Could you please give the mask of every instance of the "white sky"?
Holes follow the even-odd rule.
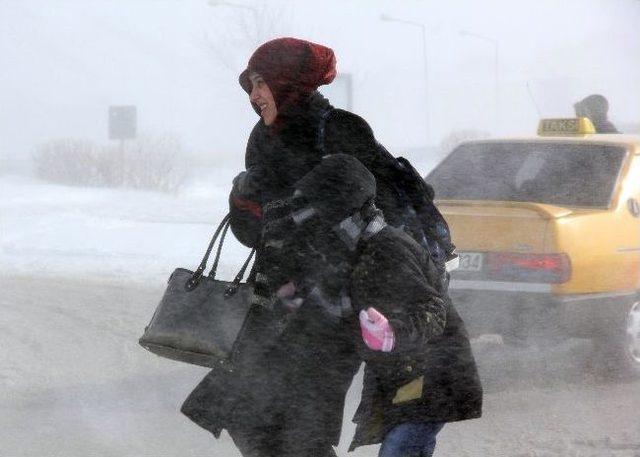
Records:
[[[368,119],[379,139],[400,154],[403,148],[423,146],[427,140],[425,121],[428,106],[430,123],[428,141],[435,145],[452,130],[477,129],[499,134],[534,133],[538,115],[527,91],[527,82],[545,117],[572,115],[571,103],[593,92],[601,92],[610,99],[612,119],[621,125],[640,122],[640,0],[447,1],[412,1],[352,0],[240,2],[256,10],[211,5],[202,0],[123,0],[119,1],[77,0],[0,0],[0,153],[6,157],[27,157],[34,145],[52,138],[79,137],[105,143],[108,104],[137,104],[140,132],[177,135],[193,150],[241,166],[246,139],[256,117],[236,79],[258,42],[277,36],[292,35],[329,45],[337,54],[339,70],[353,74],[353,110]],[[425,94],[425,71],[420,27],[379,20],[382,13],[423,23],[427,29],[428,90]],[[494,48],[491,42],[459,34],[462,29],[496,40],[499,46],[499,124],[495,116]]]

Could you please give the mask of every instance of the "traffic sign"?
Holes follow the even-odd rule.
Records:
[[[108,128],[109,132],[109,139],[114,140],[119,140],[132,139],[136,137],[137,123],[137,110],[135,105],[125,105],[123,106],[109,106],[109,124]]]

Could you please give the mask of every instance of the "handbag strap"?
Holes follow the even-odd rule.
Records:
[[[226,288],[225,292],[225,296],[228,297],[235,294],[250,262],[256,250],[254,247],[233,281],[231,285]],[[221,233],[213,266],[208,276],[212,279],[215,279],[223,245],[226,235],[230,225],[230,219],[226,224]]]
[[[189,289],[193,289],[198,283],[203,275],[207,265],[208,259],[214,246],[217,239],[221,232],[230,220],[230,212],[223,219],[218,226],[210,242],[203,258],[200,264],[187,283],[186,286]]]
[[[223,244],[228,230],[230,226],[230,219],[223,229],[221,233],[220,239],[216,253],[214,263],[208,276],[212,279],[215,279],[220,258]],[[245,261],[242,267],[236,276],[233,282],[239,284],[243,278],[247,268],[256,250],[254,247]]]
[[[216,274],[219,263],[220,258],[223,244],[227,233],[230,226],[230,218],[226,223],[221,233],[220,238],[216,252],[216,254],[213,265],[208,275],[211,279],[215,279]]]
[[[203,258],[200,264],[185,286],[189,289],[195,288],[203,276],[206,269],[208,260],[218,238],[219,240],[213,265],[209,274],[210,279],[214,279],[217,271],[224,241],[230,225],[230,212],[223,219],[218,226],[210,242]],[[232,295],[237,289],[256,250],[254,247],[233,282],[232,286],[229,287],[226,293]]]
[[[244,263],[241,269],[234,279],[231,285],[226,288],[225,292],[225,296],[228,297],[234,295],[238,289],[240,285],[241,281],[252,258],[257,249],[253,248],[250,254]],[[251,275],[250,273],[249,279],[250,281]]]
[[[244,276],[244,275],[249,264],[256,251],[256,248],[253,248],[250,254],[246,260],[238,274],[236,276],[233,282],[239,284]]]

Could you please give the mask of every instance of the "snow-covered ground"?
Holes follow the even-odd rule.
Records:
[[[197,267],[216,226],[226,213],[228,187],[234,174],[228,170],[210,169],[194,173],[190,182],[178,195],[169,195],[153,192],[124,189],[84,188],[55,185],[19,176],[0,176],[1,247],[0,271],[9,272],[123,278],[141,282],[165,280],[176,266],[192,268]],[[229,236],[222,259],[220,274],[230,276],[243,263],[233,264],[247,250]]]
[[[52,185],[22,177],[0,177],[1,256],[0,261],[0,396],[0,456],[150,456],[239,456],[226,434],[218,441],[183,418],[178,409],[183,399],[204,374],[204,369],[161,359],[139,348],[137,341],[163,291],[165,279],[176,266],[196,267],[215,225],[225,213],[227,188],[233,174],[225,170],[200,170],[179,195],[170,196],[147,192],[117,189],[88,189]],[[590,351],[589,343],[573,339],[552,350],[507,348],[488,335],[473,342],[486,392],[484,416],[478,420],[449,425],[442,431],[435,456],[604,457],[640,457],[640,382],[602,383],[588,374]],[[232,277],[248,250],[230,242],[220,269],[224,277]],[[357,378],[348,396],[346,418],[350,418],[357,404],[360,385]],[[339,454],[344,457],[353,428],[346,420]],[[353,456],[376,456],[376,446],[361,448]]]

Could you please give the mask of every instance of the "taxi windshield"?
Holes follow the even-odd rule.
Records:
[[[427,181],[434,187],[437,199],[517,201],[542,203],[563,206],[608,207],[625,154],[624,147],[594,144],[523,142],[500,143],[473,143],[460,145],[428,175]]]

